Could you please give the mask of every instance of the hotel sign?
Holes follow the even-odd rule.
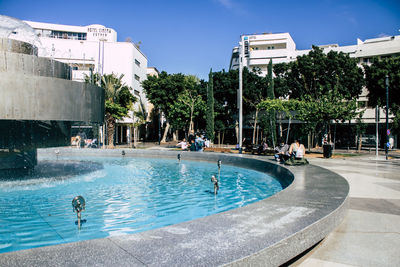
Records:
[[[87,40],[94,40],[111,41],[115,41],[116,37],[116,33],[113,29],[109,28],[104,27],[106,26],[100,25],[89,25],[87,29]]]

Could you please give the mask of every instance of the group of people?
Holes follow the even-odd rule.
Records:
[[[278,140],[278,144],[275,148],[275,160],[279,162],[285,163],[289,160],[303,160],[305,153],[305,148],[303,144],[301,144],[300,140],[296,139],[290,146],[282,141],[284,140]],[[210,147],[210,141],[202,135],[196,134],[197,135],[190,134],[187,142],[185,138],[175,146],[182,148],[182,151],[203,151],[204,147]],[[257,148],[261,151],[256,151],[259,153],[267,150],[268,146],[266,142],[264,142]]]
[[[275,157],[276,161],[284,163],[290,159],[300,160],[304,158],[305,152],[305,148],[303,144],[301,144],[299,139],[297,139],[289,146],[289,145],[284,143],[283,140],[279,140],[278,144],[279,145],[275,147]]]
[[[210,140],[209,140],[202,135],[196,134],[197,135],[190,134],[188,138],[188,140],[187,142],[185,137],[181,142],[180,142],[176,145],[182,149],[182,151],[203,151],[204,148],[210,146]]]

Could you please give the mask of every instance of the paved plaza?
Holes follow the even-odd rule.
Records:
[[[398,159],[386,161],[381,158],[377,160],[370,155],[366,156],[337,159],[310,158],[310,163],[326,168],[339,174],[346,178],[350,184],[349,209],[341,225],[310,252],[296,262],[292,266],[310,267],[319,266],[400,266],[400,164]]]

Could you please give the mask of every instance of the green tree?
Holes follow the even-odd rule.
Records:
[[[144,88],[146,95],[150,102],[154,105],[155,109],[159,110],[163,113],[167,120],[167,124],[164,130],[164,133],[161,141],[164,142],[166,141],[166,136],[170,126],[170,113],[174,107],[173,103],[176,101],[179,95],[184,89],[184,75],[179,73],[180,74],[169,74],[163,70],[159,76],[149,76],[146,80],[142,82],[142,87]]]
[[[358,142],[357,146],[358,148],[358,152],[361,152],[362,144],[362,137],[364,133],[365,133],[367,128],[367,124],[362,121],[362,117],[360,113],[360,116],[356,118],[356,123],[355,128]]]
[[[207,105],[206,124],[206,128],[207,138],[213,142],[214,140],[214,99],[213,80],[213,76],[212,69],[210,69],[208,85],[207,90]]]
[[[151,76],[141,84],[142,85],[150,102],[154,105],[156,109],[161,109],[167,120],[167,125],[164,131],[162,142],[165,142],[167,133],[171,125],[174,130],[189,128],[189,132],[194,130],[194,120],[199,117],[206,104],[203,99],[202,83],[198,78],[192,75],[184,75],[180,73],[176,74],[168,74],[164,71],[157,77]]]
[[[275,99],[274,84],[273,74],[273,70],[272,59],[270,59],[268,66],[267,76],[268,80],[268,87],[267,95],[268,99]]]
[[[381,107],[386,107],[386,93],[385,78],[388,74],[389,82],[389,107],[390,111],[394,116],[394,121],[393,125],[395,131],[400,132],[400,88],[400,56],[396,57],[390,57],[381,59],[375,58],[371,65],[364,65],[365,72],[366,86],[369,92],[368,97],[369,104],[373,106],[377,105]]]
[[[133,130],[134,132],[133,137],[134,135],[133,142],[135,148],[136,146],[136,141],[138,138],[138,130],[140,126],[145,125],[146,125],[147,121],[148,113],[145,106],[143,101],[141,97],[139,95],[139,104],[137,108],[133,113],[135,118],[135,122],[133,124]]]
[[[278,93],[277,97],[285,97],[290,96],[290,98],[300,99],[305,95],[309,95],[314,99],[318,99],[330,90],[336,86],[338,92],[345,99],[350,100],[360,95],[364,82],[364,77],[362,69],[357,66],[357,60],[341,52],[330,51],[326,55],[321,48],[314,46],[308,54],[297,57],[297,60],[289,63],[282,63],[274,65],[274,72],[276,76],[274,80],[275,84],[275,88]]]
[[[274,85],[273,74],[273,70],[272,59],[270,59],[268,66],[267,79],[268,77],[268,83],[267,98],[270,99],[275,99]],[[268,119],[270,123],[270,128],[271,136],[273,147],[275,147],[276,139],[276,111],[270,111],[268,114]]]
[[[327,128],[332,121],[341,122],[347,121],[359,116],[361,112],[358,111],[357,106],[356,99],[350,100],[344,100],[342,96],[335,90],[328,90],[328,92],[322,96],[317,101],[310,96],[306,96],[301,100],[294,99],[286,100],[277,99],[273,100],[268,99],[263,101],[259,106],[259,108],[267,111],[273,111],[271,110],[282,112],[287,118],[295,118],[306,123],[304,126],[308,131],[321,131]]]
[[[213,73],[213,85],[215,101],[214,103],[215,119],[215,130],[218,134],[218,144],[224,143],[224,138],[225,130],[236,126],[236,122],[238,117],[237,106],[238,73],[238,70],[231,70],[227,72],[224,70]]]
[[[128,115],[128,113],[133,103],[138,100],[130,93],[130,89],[127,85],[122,82],[123,75],[118,76],[113,73],[111,74],[105,74],[102,76],[98,74],[94,75],[94,77],[85,76],[85,81],[89,83],[94,83],[101,87],[105,89],[105,119],[107,130],[108,147],[113,149],[114,145],[114,137],[116,120],[119,120]]]
[[[261,76],[261,71],[259,68],[255,68],[250,72],[246,66],[243,70],[243,90],[244,110],[246,113],[247,117],[252,116],[253,118],[253,130],[252,143],[256,143],[256,138],[257,124],[259,120],[260,115],[258,105],[261,101],[267,97],[268,89],[268,79]],[[261,123],[264,129],[270,129],[270,122],[265,122],[262,118]],[[261,114],[261,116],[265,116],[265,114]]]
[[[318,133],[329,130],[332,121],[341,121],[353,119],[357,114],[356,99],[360,95],[364,82],[363,73],[362,69],[358,67],[356,59],[350,58],[347,54],[331,51],[325,54],[321,48],[313,46],[313,49],[306,55],[298,57],[296,61],[274,65],[274,70],[276,77],[274,81],[279,96],[302,100],[305,104],[306,109],[296,110],[298,118],[306,122],[306,126],[313,132],[319,131]]]
[[[175,129],[184,129],[188,127],[188,133],[194,133],[194,119],[198,117],[202,110],[206,109],[205,103],[200,93],[200,82],[198,78],[192,75],[186,75],[184,79],[184,83],[182,92],[178,96],[177,100],[170,103],[171,112],[170,116],[172,124]]]
[[[222,71],[213,73],[213,85],[215,100],[215,129],[218,133],[218,142],[223,143],[225,129],[234,128],[237,126],[238,114],[237,106],[238,74],[238,70],[231,70],[228,72]],[[253,128],[253,143],[255,138],[255,133],[259,117],[257,105],[266,97],[268,83],[266,78],[260,76],[260,71],[257,67],[251,71],[245,67],[243,70],[243,97],[244,123],[250,124]]]

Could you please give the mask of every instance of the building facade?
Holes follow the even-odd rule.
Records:
[[[243,58],[243,65],[250,69],[257,68],[261,70],[263,76],[267,75],[267,67],[270,61],[274,64],[295,61],[298,56],[307,54],[310,50],[297,50],[296,45],[289,33],[264,33],[262,34],[254,34],[244,35],[243,42],[247,41],[246,46],[248,46],[248,56]],[[358,38],[356,44],[347,46],[339,46],[338,44],[322,45],[318,45],[327,53],[330,51],[342,52],[347,54],[351,57],[357,59],[360,66],[371,63],[372,58],[376,57],[381,58],[393,56],[400,56],[400,35],[392,36],[369,39],[363,41]],[[368,89],[364,87],[362,92],[358,100],[358,105],[361,109],[365,110],[363,114],[363,122],[369,125],[366,138],[371,143],[375,142],[376,135],[373,128],[378,120],[381,125],[385,122],[385,114],[384,109],[379,109],[372,107],[368,104]],[[229,69],[239,69],[239,47],[243,45],[241,40],[238,47],[233,47]],[[398,147],[397,142],[397,137],[394,137],[395,147]],[[379,141],[382,145],[383,138]]]
[[[108,74],[114,73],[118,76],[123,75],[122,81],[128,86],[132,88],[131,93],[139,100],[132,109],[136,110],[140,108],[140,100],[145,106],[149,105],[140,83],[147,78],[147,58],[137,45],[131,42],[117,42],[117,32],[113,29],[102,25],[96,24],[85,26],[75,26],[45,23],[29,21],[24,21],[34,29],[41,43],[38,52],[39,56],[51,58],[70,65],[72,70],[72,79],[76,81],[84,82],[85,76],[89,76],[93,73]],[[135,121],[132,110],[127,117],[122,120],[117,122],[116,133],[116,144],[128,144],[132,142],[133,133],[132,129],[132,125]]]
[[[259,34],[246,35],[249,49],[249,57],[245,57],[244,60],[243,65],[251,68],[259,67],[263,75],[267,75],[267,66],[270,60],[272,59],[273,64],[288,62],[292,60],[295,60],[298,54],[296,49],[296,45],[289,33],[277,33],[273,34],[267,33]],[[230,69],[239,69],[239,47],[234,47],[233,50],[230,65]]]

